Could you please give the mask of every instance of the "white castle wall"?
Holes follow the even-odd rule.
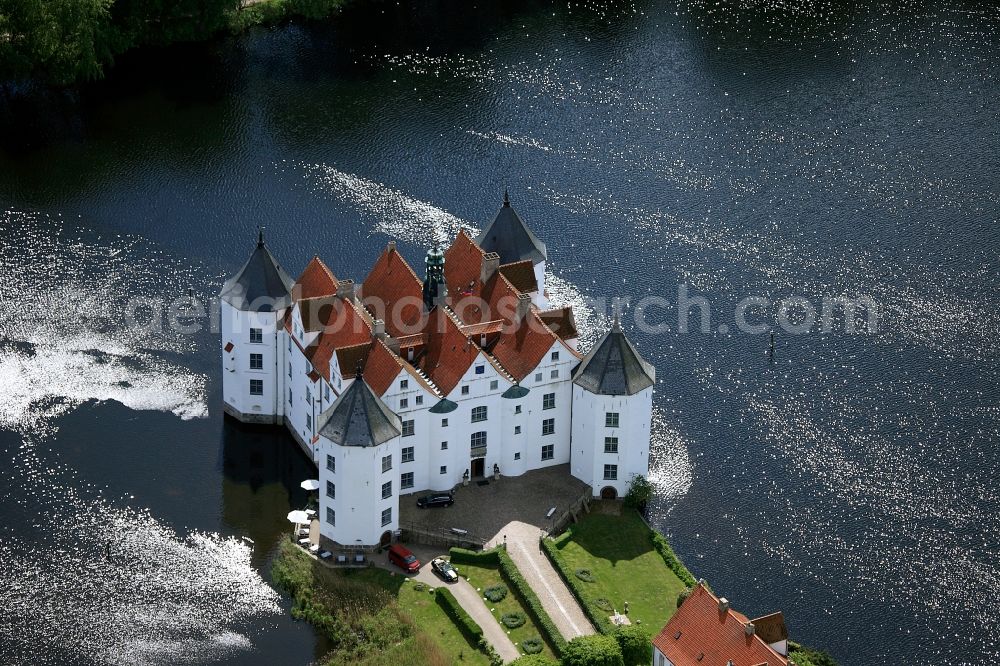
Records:
[[[281,357],[278,346],[278,330],[283,312],[262,313],[242,311],[223,301],[221,305],[221,341],[223,361],[223,398],[228,411],[243,421],[262,423],[279,423],[283,408],[278,399],[276,378]],[[261,395],[252,395],[250,385],[251,379],[263,381],[263,391]],[[251,369],[251,354],[262,354],[262,369]],[[261,329],[261,342],[251,342],[251,328]],[[234,346],[228,354],[224,348],[230,341]]]

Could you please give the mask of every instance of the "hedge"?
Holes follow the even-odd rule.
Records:
[[[599,632],[603,634],[609,634],[615,629],[605,612],[600,611],[595,605],[587,602],[583,592],[585,583],[577,578],[569,569],[562,560],[562,556],[556,543],[550,539],[542,539],[541,543],[543,551],[552,563],[554,567],[579,604],[586,616]]]
[[[561,653],[566,641],[544,609],[537,595],[524,578],[505,549],[501,548],[495,550],[499,563],[499,570],[508,584],[522,599],[526,608],[530,614],[557,656]]]
[[[510,663],[509,666],[559,666],[559,663],[543,655],[537,654],[529,654],[531,655],[522,656]]]
[[[561,662],[562,666],[624,666],[623,656],[618,642],[613,637],[598,634],[597,635],[581,636],[575,638],[567,644],[562,655]]]
[[[464,636],[474,645],[479,645],[484,636],[482,628],[461,606],[450,590],[438,587],[435,591],[435,599],[445,612],[452,620]]]
[[[462,548],[454,547],[449,550],[450,560],[453,565],[460,564],[470,564],[478,566],[491,567],[499,566],[499,560],[496,549],[485,551],[474,551]]]
[[[625,666],[644,666],[649,663],[652,647],[650,635],[644,628],[638,625],[628,625],[615,628],[613,635],[621,650]]]
[[[693,576],[676,555],[665,538],[660,534],[654,530],[650,530],[650,537],[653,545],[664,561],[668,568],[688,587],[694,587],[697,583]]]

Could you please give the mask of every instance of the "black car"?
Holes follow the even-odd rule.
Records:
[[[457,571],[450,563],[450,562],[442,558],[434,558],[431,563],[432,570],[440,576],[444,580],[449,583],[457,582],[459,578]]]
[[[448,493],[437,493],[424,496],[417,500],[417,506],[420,508],[443,507],[453,506],[454,502],[454,498],[452,494]]]

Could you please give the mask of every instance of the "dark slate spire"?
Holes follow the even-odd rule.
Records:
[[[319,418],[319,433],[336,444],[343,446],[374,447],[399,436],[402,432],[400,419],[371,389],[358,371],[359,375],[346,390]]]
[[[445,256],[438,246],[433,246],[427,253],[425,260],[425,278],[423,286],[423,300],[426,308],[429,312],[434,306],[439,296],[444,297],[447,292],[444,274]]]
[[[530,259],[534,265],[546,260],[547,253],[545,244],[537,238],[515,211],[510,204],[508,191],[505,189],[503,204],[493,221],[477,239],[477,244],[486,252],[496,252],[500,257],[500,264],[506,264]]]
[[[248,260],[236,275],[225,282],[220,293],[220,298],[237,309],[245,311],[268,312],[279,310],[288,307],[291,302],[291,293],[294,282],[283,270],[264,244],[262,228],[258,227],[258,238],[256,247]]]
[[[584,358],[574,372],[574,383],[592,393],[603,395],[632,395],[655,384],[655,369],[641,357],[622,331],[616,315],[612,328],[600,342],[596,344]]]

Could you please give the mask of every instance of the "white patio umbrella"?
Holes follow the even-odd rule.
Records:
[[[310,518],[306,512],[302,510],[295,510],[288,513],[287,516],[288,521],[297,524],[301,524],[310,522]]]
[[[308,479],[301,482],[300,486],[304,489],[308,491],[314,491],[319,489],[320,485],[319,481],[315,479]]]

